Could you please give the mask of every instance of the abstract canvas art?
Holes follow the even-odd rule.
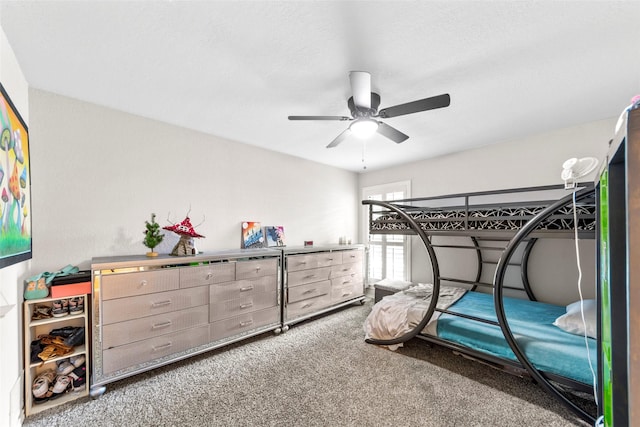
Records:
[[[0,196],[0,268],[32,258],[31,199],[29,140],[27,126],[11,100],[4,87],[0,83]]]
[[[264,237],[262,229],[260,222],[255,222],[245,221],[240,225],[242,226],[241,233],[241,248],[244,249],[256,248],[260,248],[264,247]]]

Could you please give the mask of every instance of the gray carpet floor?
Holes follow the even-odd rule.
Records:
[[[83,398],[26,418],[24,426],[187,426],[548,426],[586,426],[538,386],[529,381],[454,355],[447,350],[429,347],[421,341],[408,343],[400,350],[393,352],[364,342],[362,325],[371,308],[371,301],[362,306],[354,305],[313,320],[294,325],[283,335],[266,334],[110,384],[105,394],[96,400]]]

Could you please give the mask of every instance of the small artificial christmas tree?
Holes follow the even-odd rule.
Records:
[[[155,247],[163,241],[164,235],[160,231],[160,225],[155,222],[156,213],[151,213],[151,222],[145,220],[146,229],[143,233],[146,235],[143,241],[143,244],[152,250],[145,255],[150,256],[150,257],[159,255],[154,250]]]

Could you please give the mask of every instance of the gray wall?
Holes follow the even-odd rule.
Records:
[[[284,225],[287,245],[302,245],[305,240],[313,240],[316,244],[337,243],[340,235],[357,235],[357,174],[304,160],[211,136],[38,90],[31,90],[30,95],[32,125],[30,130],[32,159],[34,260],[31,268],[35,271],[59,268],[68,263],[88,267],[92,256],[143,254],[149,250],[142,243],[145,220],[154,212],[162,226],[181,221],[190,209],[190,217],[198,232],[206,237],[196,241],[199,251],[239,248],[241,221],[260,221],[264,225]],[[168,242],[157,250],[166,253],[170,251],[178,236],[165,231]]]

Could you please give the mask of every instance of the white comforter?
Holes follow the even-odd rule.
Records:
[[[364,324],[365,339],[392,339],[401,336],[414,329],[424,317],[428,309],[433,291],[433,284],[418,284],[404,291],[387,296],[374,305]],[[466,290],[458,287],[440,286],[437,308],[445,310],[463,296]],[[441,312],[435,311],[427,326],[423,329],[423,333],[436,336],[437,320]],[[394,350],[402,346],[402,343],[395,345],[389,345],[389,349]]]

